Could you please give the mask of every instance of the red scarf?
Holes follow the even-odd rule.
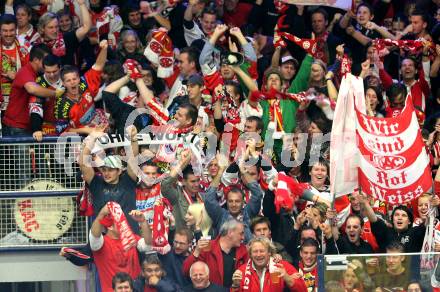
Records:
[[[410,54],[415,55],[420,54],[423,50],[424,45],[424,41],[420,40],[401,40],[381,39],[376,39],[372,42],[378,51],[380,56],[382,51],[386,49],[386,46],[395,46],[399,47],[399,48],[409,52]],[[433,58],[435,54],[435,46],[433,42],[427,42],[429,43],[429,47],[428,54],[429,52],[431,58]]]
[[[127,251],[137,244],[137,241],[129,225],[124,213],[121,208],[119,204],[115,202],[107,202],[107,206],[110,212],[110,214],[103,218],[100,222],[103,226],[109,227],[115,224],[116,228],[120,235],[120,240],[122,241],[122,245],[125,251]]]
[[[326,31],[322,36],[316,38],[317,44],[317,48],[315,56],[316,59],[320,59],[321,60],[326,64],[328,63],[328,53],[326,50],[326,45],[329,33],[329,32]]]
[[[94,213],[93,207],[92,196],[90,191],[87,185],[85,184],[82,190],[78,193],[77,198],[77,202],[79,215],[84,216],[92,216]]]
[[[253,269],[252,265],[252,261],[253,260],[249,259],[246,265],[246,267],[244,275],[244,279],[242,282],[242,290],[240,291],[250,291],[248,292],[261,291],[257,287],[253,287],[252,274],[252,269]],[[273,258],[271,257],[266,267],[265,278],[266,280],[266,275],[270,273],[271,269],[275,267],[275,265],[273,261]],[[263,280],[263,287],[259,287],[262,288],[267,286],[271,287],[272,284],[270,276],[267,282]],[[282,279],[280,279],[280,281],[285,281]]]
[[[281,29],[289,28],[289,24],[283,24],[286,15],[282,15],[279,19],[275,28],[274,43],[275,47],[281,46],[282,47],[286,47],[287,45],[284,39],[286,39],[296,44],[305,50],[309,54],[318,59],[317,52],[318,54],[318,39],[302,39],[287,32],[282,32]],[[322,54],[322,52],[319,53]]]
[[[289,5],[280,0],[274,0],[274,5],[277,12],[282,15],[286,13],[289,7]]]
[[[66,48],[64,38],[62,33],[60,32],[59,31],[57,37],[55,40],[45,41],[45,44],[49,46],[52,50],[52,52],[55,56],[62,57],[66,54]]]
[[[172,249],[168,241],[169,224],[172,213],[172,206],[166,198],[160,198],[155,201],[153,209],[154,215],[153,219],[152,238],[152,249],[163,255],[167,253]]]
[[[352,61],[348,56],[347,54],[344,54],[343,57],[339,56],[339,54],[336,58],[341,62],[339,73],[339,74],[341,77],[345,75],[346,74],[351,72]]]
[[[280,92],[273,88],[271,88],[267,91],[262,91],[264,92],[256,91],[252,91],[249,99],[253,102],[258,102],[261,100],[293,100],[299,103],[305,101],[306,99],[306,92],[301,92],[296,94]]]
[[[188,194],[185,190],[185,189],[182,188],[183,193],[185,198],[190,206],[192,204],[195,202],[192,200],[192,196]],[[198,203],[203,203],[204,201],[198,192],[196,195],[196,199]]]

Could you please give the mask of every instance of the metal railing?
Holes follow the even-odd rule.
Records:
[[[41,142],[36,142],[32,137],[22,137],[18,138],[0,138],[0,250],[10,249],[33,248],[53,248],[68,245],[72,246],[87,244],[88,218],[79,215],[76,201],[76,197],[83,185],[76,159],[79,154],[81,141],[79,137],[56,137],[46,138]]]

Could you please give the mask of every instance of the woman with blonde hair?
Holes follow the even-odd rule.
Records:
[[[187,227],[191,228],[196,234],[198,231],[202,233],[202,236],[213,236],[212,223],[211,219],[206,211],[204,204],[200,203],[196,203],[189,205],[188,210],[186,214],[184,219],[186,223]]]

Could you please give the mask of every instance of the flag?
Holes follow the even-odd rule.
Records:
[[[365,113],[365,102],[363,86],[363,80],[348,73],[342,79],[335,110],[331,132],[330,151],[330,193],[336,198],[352,193],[358,186],[357,168],[359,163],[358,150],[356,140],[356,118],[355,105],[361,113]]]
[[[278,175],[278,182],[277,187],[274,191],[275,199],[274,203],[276,209],[276,213],[279,213],[281,208],[283,208],[286,210],[292,210],[293,207],[296,200],[303,195],[304,191],[309,190],[309,185],[306,183],[299,183],[291,177],[287,176],[285,173],[281,172]]]
[[[360,154],[359,183],[363,192],[381,201],[386,201],[392,205],[403,204],[411,201],[431,189],[432,183],[430,163],[421,134],[417,118],[414,109],[411,96],[407,95],[406,104],[400,115],[392,118],[378,118],[370,117],[358,111],[356,120]]]

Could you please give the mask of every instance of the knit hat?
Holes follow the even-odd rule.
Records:
[[[174,54],[173,49],[173,45],[171,40],[167,34],[167,30],[162,29],[152,31],[152,38],[145,49],[144,54],[149,61],[154,64],[158,66],[157,76],[160,78],[167,78],[173,74]]]
[[[117,156],[111,155],[104,158],[104,165],[102,166],[115,169],[121,169],[123,168],[121,159]]]

